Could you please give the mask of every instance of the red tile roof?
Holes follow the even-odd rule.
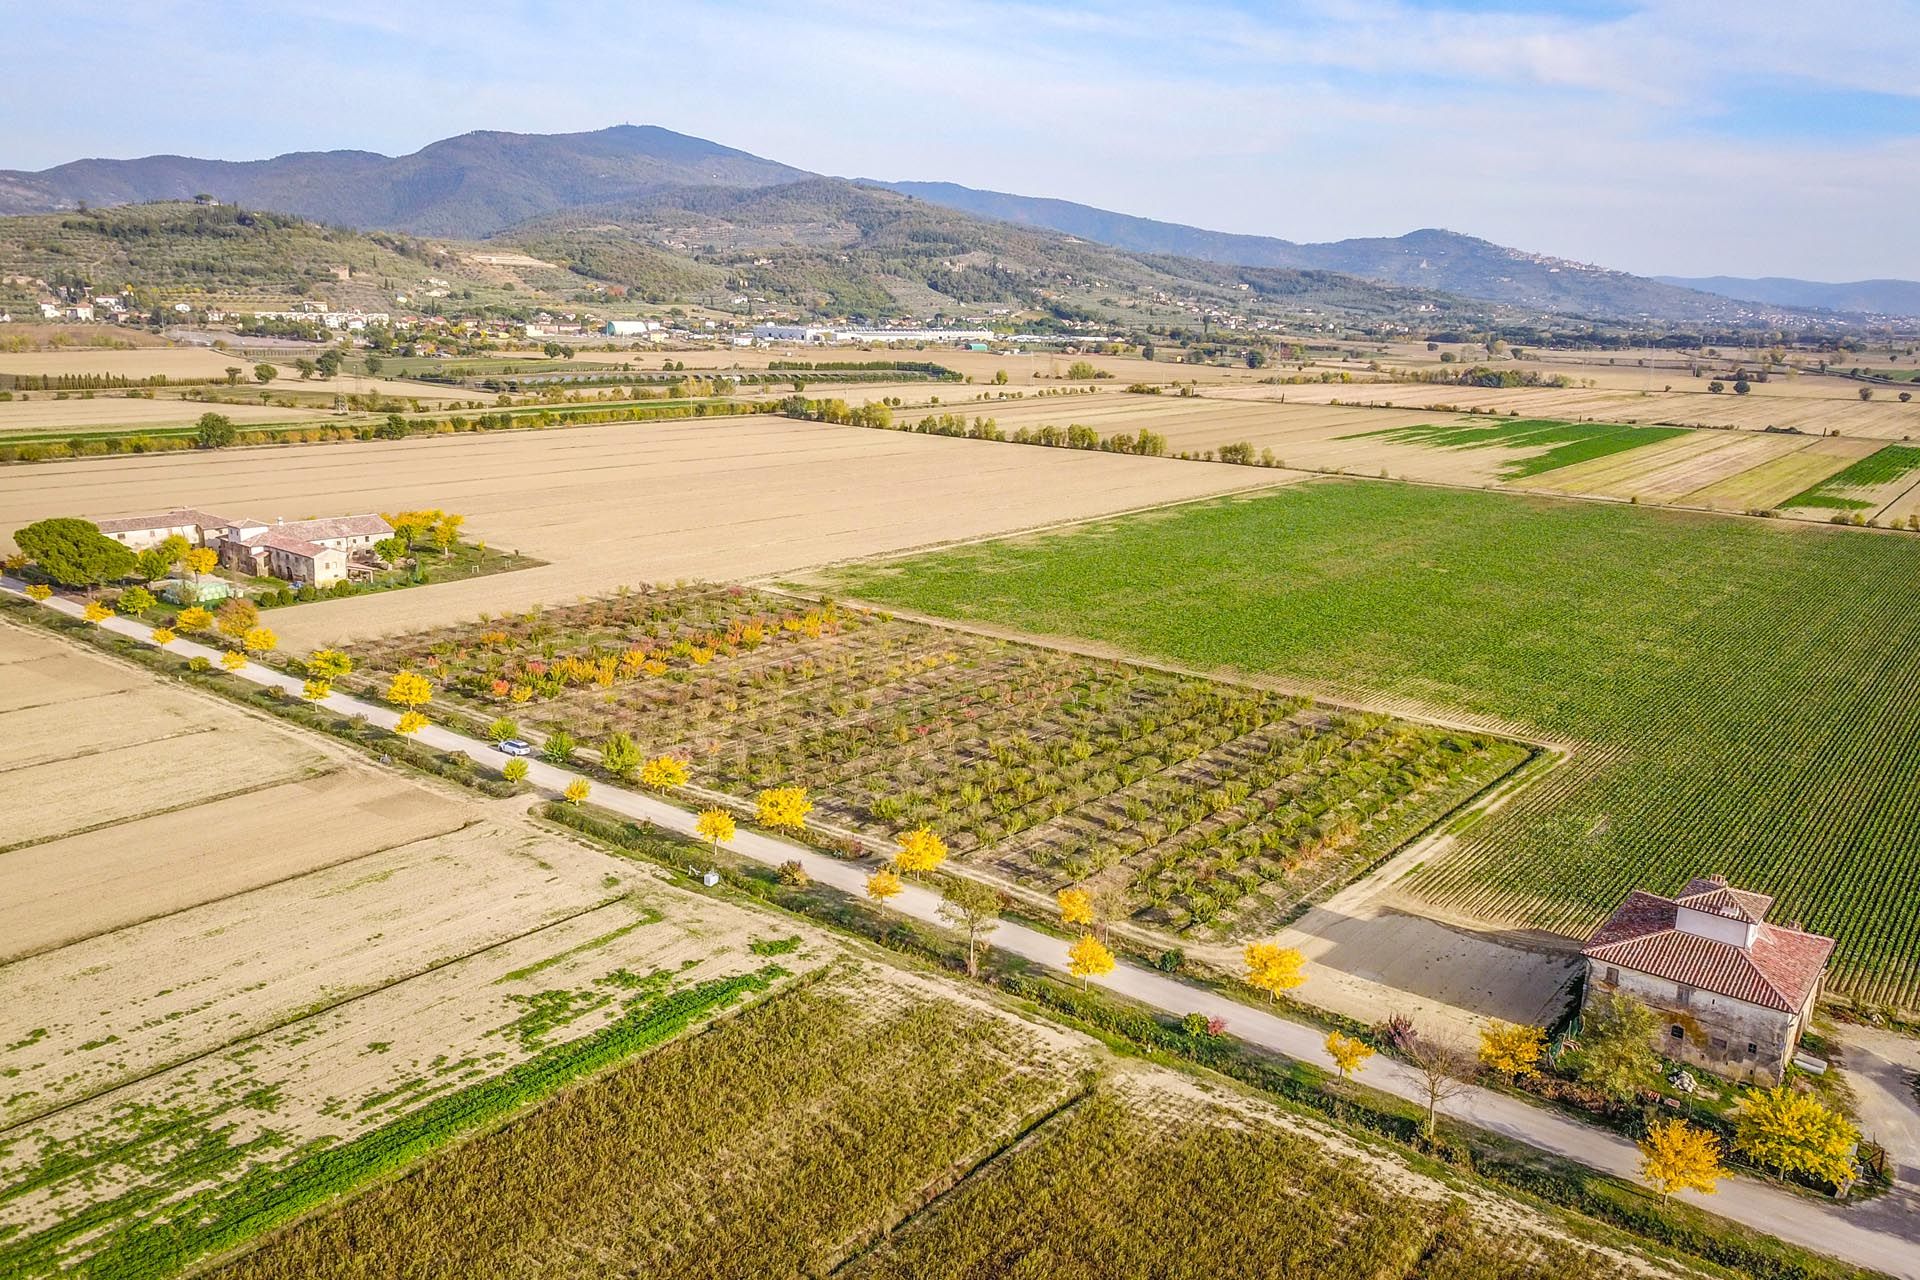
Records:
[[[1676,924],[1679,905],[1748,920],[1746,915],[1731,915],[1718,895],[1729,895],[1732,910],[1751,911],[1756,903],[1762,915],[1772,899],[1720,886],[1705,886],[1697,880],[1676,900],[1635,890],[1590,939],[1582,954],[1599,963],[1615,965],[1784,1012],[1798,1012],[1817,985],[1835,944],[1831,938],[1762,922],[1756,914],[1748,922],[1756,924],[1751,948],[1681,930]],[[1715,899],[1714,906],[1701,906],[1702,897]]]

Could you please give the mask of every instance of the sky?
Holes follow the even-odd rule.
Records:
[[[1920,0],[1856,0],[1831,7],[1797,0],[1314,0],[1298,4],[1164,0],[968,0],[938,5],[869,0],[647,4],[331,0],[324,6],[263,0],[0,1],[11,56],[0,102],[0,168],[39,169],[81,157],[177,153],[234,160],[337,147],[399,154],[474,128],[563,133],[623,123],[662,125],[820,173],[938,181],[1069,200],[1203,227],[1312,241],[1444,227],[1525,249],[1646,274],[1920,278]]]

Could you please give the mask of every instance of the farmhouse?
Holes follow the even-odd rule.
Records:
[[[369,552],[376,543],[392,535],[393,529],[378,515],[361,515],[268,524],[255,521],[234,521],[227,526],[218,545],[222,562],[239,571],[279,578],[298,585],[329,586],[348,577],[350,564],[355,552]]]
[[[1625,994],[1655,1010],[1663,1018],[1658,1047],[1663,1054],[1733,1078],[1779,1083],[1808,1022],[1835,940],[1765,921],[1772,897],[1729,887],[1723,876],[1694,879],[1675,899],[1634,890],[1582,950],[1587,963],[1586,1003],[1603,994]]]
[[[368,555],[375,544],[393,535],[391,525],[375,514],[275,523],[246,518],[233,518],[191,509],[177,509],[160,514],[96,521],[102,533],[137,552],[155,546],[176,534],[194,546],[214,548],[225,566],[250,574],[276,577],[295,584],[325,587],[348,577],[355,554]]]
[[[95,523],[102,533],[136,552],[159,545],[171,536],[180,536],[196,547],[213,546],[224,536],[224,532],[233,522],[226,517],[191,509],[177,509],[160,514],[100,520]]]

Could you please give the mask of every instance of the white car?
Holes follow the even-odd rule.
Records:
[[[523,757],[530,756],[533,752],[533,746],[522,739],[511,738],[500,741],[497,745],[497,749],[508,756]]]

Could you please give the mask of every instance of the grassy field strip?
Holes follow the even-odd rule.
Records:
[[[1595,743],[1465,832],[1445,860],[1425,865],[1404,883],[1439,906],[1493,924],[1583,936],[1633,887],[1670,892],[1692,875],[1715,871],[1779,897],[1776,916],[1838,937],[1832,990],[1862,1001],[1914,1008],[1920,996],[1920,802],[1908,763],[1920,753],[1920,673],[1909,657],[1920,644],[1920,541],[1406,485],[1323,482],[1251,500],[1190,507],[1157,520],[1109,522],[1080,533],[981,545],[826,574],[827,592],[1048,635],[1075,634],[1201,668],[1230,667],[1520,720],[1545,733]],[[1392,529],[1387,541],[1355,545],[1352,528]]]
[[[1728,437],[1716,432],[1695,431],[1648,445],[1642,449],[1572,464],[1557,471],[1530,477],[1525,488],[1577,496],[1590,496],[1626,499],[1636,492],[1644,477],[1665,467],[1683,465],[1702,455],[1711,454],[1726,446]]]
[[[1815,437],[1790,452],[1772,458],[1675,499],[1678,504],[1736,511],[1770,510],[1880,447],[1876,442],[1859,439]]]
[[[443,1095],[402,1118],[338,1145],[308,1147],[283,1167],[257,1167],[220,1186],[200,1189],[104,1238],[92,1234],[130,1207],[109,1200],[41,1232],[0,1242],[0,1261],[11,1274],[49,1274],[77,1244],[88,1248],[87,1274],[106,1280],[159,1280],[210,1254],[229,1249],[296,1220],[334,1198],[390,1174],[461,1137],[493,1127],[568,1084],[659,1045],[769,989],[787,974],[770,964],[753,973],[705,982],[670,994],[638,997],[616,1021],[578,1040],[557,1045],[503,1071]]]
[[[0,1139],[28,1125],[40,1123],[74,1109],[139,1087],[154,1079],[192,1064],[263,1040],[283,1030],[342,1009],[449,966],[471,962],[504,947],[564,925],[577,918],[608,908],[610,900],[589,905],[511,936],[490,941],[465,953],[438,958],[419,968],[350,990],[325,996],[317,1002],[247,1028],[244,1033],[173,1058],[144,1065],[135,1075],[120,1076],[40,1110],[0,1114]]]
[[[928,982],[879,967],[842,965],[820,982],[764,1002],[702,1035],[617,1069],[509,1126],[442,1154],[415,1172],[263,1244],[220,1274],[229,1280],[403,1273],[425,1280],[496,1273],[500,1260],[512,1258],[514,1273],[560,1280],[601,1276],[612,1259],[640,1274],[701,1277],[822,1275],[1083,1091],[1091,1043],[1008,1015]],[[635,1195],[635,1188],[673,1187],[672,1195]]]
[[[1811,485],[1780,504],[1784,507],[1822,508],[1840,511],[1869,511],[1878,506],[1883,512],[1920,481],[1907,478],[1920,469],[1920,447],[1889,445],[1858,457],[1846,468]]]
[[[734,910],[693,899],[694,910],[671,925],[642,909],[637,930],[618,927],[637,918],[624,899],[342,1003],[126,1090],[92,1100],[58,1119],[7,1134],[0,1146],[0,1240],[9,1224],[32,1235],[54,1230],[60,1257],[102,1246],[67,1232],[74,1220],[91,1219],[116,1240],[174,1204],[299,1181],[309,1153],[407,1132],[436,1108],[538,1061],[615,1034],[633,1012],[766,969],[760,958],[715,942],[719,926],[740,927]],[[780,957],[785,972],[807,973],[822,960],[805,950]],[[540,973],[540,981],[498,982],[502,972]]]
[[[1447,450],[1475,450],[1498,449],[1509,455],[1500,468],[1499,479],[1514,482],[1579,463],[1607,457],[1682,436],[1682,429],[1528,419],[1501,420],[1485,425],[1462,421],[1392,427],[1361,434],[1388,440]]]

